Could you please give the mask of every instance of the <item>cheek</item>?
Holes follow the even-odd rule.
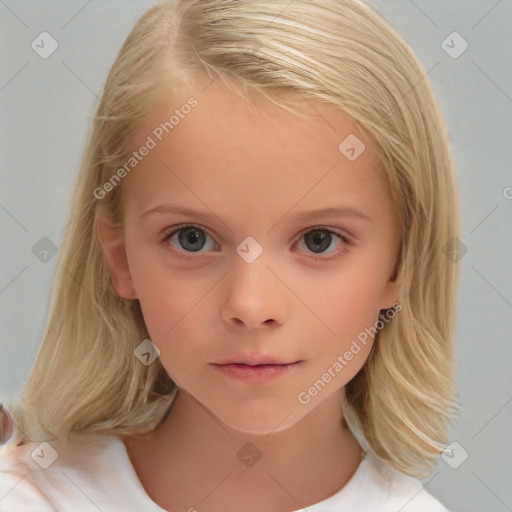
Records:
[[[139,299],[146,327],[150,338],[160,351],[160,360],[170,377],[181,387],[187,387],[190,378],[194,379],[190,373],[205,356],[204,338],[205,328],[196,315],[203,313],[199,299],[190,286],[190,281],[176,276],[172,278],[147,279],[140,289]]]
[[[191,368],[194,363],[207,357],[205,344],[207,340],[208,325],[212,323],[210,297],[205,297],[205,293],[213,287],[215,276],[200,271],[194,272],[169,269],[165,264],[165,259],[160,258],[155,252],[134,244],[130,247],[127,243],[127,252],[131,275],[133,280],[149,337],[160,350],[160,360],[170,375],[177,380],[176,368]],[[210,303],[210,310],[206,309]]]
[[[376,272],[366,267],[347,266],[339,270],[327,273],[314,275],[306,280],[297,278],[296,283],[303,282],[302,286],[297,288],[297,296],[310,307],[314,314],[306,315],[311,325],[314,321],[326,335],[334,338],[333,334],[340,340],[347,340],[356,336],[367,327],[374,325],[378,318],[379,308],[380,282]]]
[[[311,367],[311,373],[309,377],[309,386],[314,386],[319,379],[324,383],[329,383],[330,389],[343,387],[355,377],[366,361],[374,344],[375,326],[378,316],[373,296],[365,288],[357,288],[351,293],[343,293],[336,289],[326,289],[326,295],[330,294],[330,300],[325,302],[320,310],[322,319],[329,328],[323,329],[324,334],[318,347],[315,365]]]
[[[142,272],[136,276],[142,280],[137,288],[138,297],[146,326],[153,342],[159,346],[168,346],[171,342],[175,344],[177,339],[182,339],[180,335],[185,326],[190,326],[190,320],[194,316],[199,305],[200,294],[196,293],[189,280],[181,279],[178,275],[170,276],[162,275],[155,279]]]
[[[312,373],[308,376],[312,383],[324,375],[327,380],[336,375],[333,381],[340,387],[352,379],[364,364],[371,350],[374,339],[376,323],[379,317],[380,276],[378,266],[369,267],[365,264],[347,266],[337,272],[332,272],[325,278],[317,274],[316,279],[313,278],[297,293],[315,314],[307,314],[304,327],[307,332],[317,332],[319,342],[316,349],[317,364],[311,368]]]
[[[178,272],[171,272],[166,269],[158,255],[158,251],[145,249],[143,245],[131,242],[127,237],[126,250],[130,273],[143,314],[146,326],[153,342],[158,346],[175,331],[180,322],[180,319],[184,318],[193,306],[195,295],[189,279]]]

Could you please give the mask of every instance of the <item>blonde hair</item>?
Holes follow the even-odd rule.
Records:
[[[346,387],[345,415],[350,425],[378,456],[398,471],[415,476],[427,476],[444,444],[454,396],[454,330],[458,268],[447,250],[459,234],[457,185],[447,129],[423,67],[391,25],[363,0],[173,0],[157,3],[142,16],[127,38],[109,74],[93,122],[76,185],[69,222],[59,256],[44,335],[26,387],[13,410],[19,427],[14,442],[50,436],[59,439],[74,433],[100,432],[123,436],[152,430],[168,409],[176,388],[158,359],[146,367],[134,355],[134,350],[148,335],[138,301],[122,299],[114,292],[106,259],[95,233],[95,220],[100,207],[119,220],[122,209],[122,183],[99,201],[92,192],[103,185],[129,157],[131,140],[151,108],[162,94],[172,94],[193,84],[193,72],[206,73],[249,98],[260,93],[282,107],[295,112],[290,92],[307,102],[327,104],[345,113],[374,144],[386,172],[382,184],[387,187],[399,213],[402,241],[396,266],[401,312],[378,332],[371,354],[361,371]]]

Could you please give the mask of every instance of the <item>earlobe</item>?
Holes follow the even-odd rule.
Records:
[[[105,255],[110,271],[111,280],[115,291],[121,298],[130,299],[136,299],[137,295],[132,280],[125,252],[124,239],[120,226],[114,225],[105,212],[98,212],[95,221],[95,227],[96,235]]]

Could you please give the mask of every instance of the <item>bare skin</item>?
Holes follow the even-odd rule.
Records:
[[[344,486],[357,469],[362,457],[360,447],[348,429],[342,424],[341,409],[332,407],[330,403],[338,401],[333,397],[324,402],[304,420],[298,422],[288,430],[267,436],[251,436],[229,429],[219,423],[202,405],[186,394],[179,394],[166,422],[151,433],[126,439],[125,443],[133,465],[150,498],[162,508],[172,512],[187,511],[192,508],[198,511],[255,512],[269,511],[284,512],[301,509],[330,497]],[[251,443],[257,448],[249,448],[245,443]],[[180,412],[186,408],[186,415]]]
[[[373,339],[364,344],[333,373],[333,363],[351,347],[358,334],[376,322],[380,310],[392,307],[397,298],[397,287],[392,278],[399,242],[396,214],[388,196],[380,164],[369,143],[352,123],[331,107],[317,105],[312,120],[302,120],[262,101],[259,110],[217,84],[192,92],[198,103],[125,179],[124,228],[118,229],[105,218],[98,219],[98,235],[108,260],[115,289],[121,297],[139,300],[151,340],[160,349],[160,361],[180,389],[169,415],[152,433],[125,439],[132,463],[150,498],[170,512],[291,512],[322,501],[339,491],[356,471],[362,457],[358,443],[344,424],[340,397],[346,385],[359,371],[369,355]],[[287,371],[257,382],[221,372],[221,362],[274,357]],[[140,146],[168,114],[187,99],[162,100],[141,128],[133,146]],[[193,223],[206,243],[196,250],[183,246],[177,230]],[[365,142],[367,148],[353,161],[337,148],[350,134]],[[250,264],[236,250],[249,235],[263,250]],[[313,229],[328,229],[345,237],[331,235],[321,253],[313,245],[321,240],[306,237]],[[200,213],[186,214],[154,209],[169,204],[192,208]],[[343,208],[343,212],[312,215],[311,211],[332,207]],[[321,378],[327,384],[319,391],[307,391]]]

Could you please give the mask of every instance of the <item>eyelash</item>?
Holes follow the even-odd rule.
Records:
[[[328,254],[328,256],[322,255],[322,253],[307,253],[309,257],[316,261],[327,261],[339,256],[346,248],[346,246],[352,245],[352,240],[345,235],[326,227],[320,226],[313,226],[315,227],[309,228],[300,235],[299,240],[307,234],[314,231],[322,231],[334,236],[341,240],[341,247]],[[163,244],[167,244],[172,236],[181,231],[184,231],[189,228],[196,228],[204,232],[208,236],[213,239],[207,231],[198,225],[190,224],[185,224],[176,226],[169,230],[165,233],[161,242]],[[179,255],[187,258],[195,252],[192,251],[178,250],[176,251]],[[297,245],[297,241],[294,245]]]

